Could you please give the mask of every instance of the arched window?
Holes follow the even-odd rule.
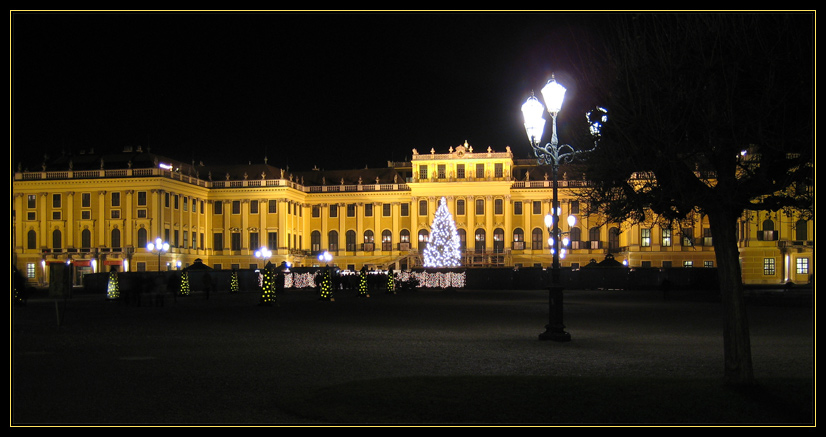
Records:
[[[87,250],[91,249],[91,231],[88,229],[83,229],[81,232],[81,250]],[[140,239],[141,231],[143,231],[144,243],[138,247],[146,247],[146,233],[145,229],[141,228],[138,233]]]
[[[429,233],[428,231],[423,229],[418,232],[418,250],[420,251],[424,251],[429,240]]]
[[[589,241],[591,249],[601,249],[600,231],[600,227],[593,227],[589,229]]]
[[[410,245],[410,231],[406,229],[400,230],[399,245],[399,250],[406,251],[410,250],[411,246]]]
[[[467,238],[465,229],[457,229],[457,233],[459,237],[459,250],[461,251],[465,251],[467,247],[467,241],[466,243]]]
[[[532,231],[532,240],[531,249],[535,250],[539,250],[543,249],[543,232],[541,228],[534,228]]]
[[[570,231],[569,241],[570,240],[569,245],[570,249],[581,249],[581,229],[578,227],[573,227]]]
[[[372,230],[365,230],[364,234],[363,235],[364,242],[363,246],[363,250],[367,251],[371,251],[374,250],[374,235]]]
[[[314,230],[311,234],[311,251],[314,252],[320,252],[321,250],[321,235],[319,231],[318,230]]]
[[[515,228],[513,232],[513,239],[512,248],[515,250],[521,250],[525,249],[525,242],[524,231],[520,228]]]
[[[479,228],[475,232],[475,253],[484,253],[485,248],[486,234],[484,229]]]
[[[36,231],[32,230],[29,230],[27,234],[27,249],[36,249],[37,243],[37,236]]]
[[[799,241],[803,241],[808,240],[808,222],[805,220],[798,220],[795,224],[795,240]]]
[[[112,230],[111,235],[111,247],[114,248],[120,248],[121,246],[121,234],[119,229],[116,228]]]
[[[609,242],[609,252],[614,252],[619,250],[619,237],[620,233],[619,228],[615,227],[611,227],[613,228],[609,228],[609,232],[608,236],[609,238],[608,244]]]
[[[355,251],[356,249],[356,234],[354,230],[348,230],[345,235],[346,243],[346,251]]]
[[[59,251],[62,247],[62,234],[60,230],[55,230],[53,231],[52,240],[52,248]]]
[[[331,230],[328,234],[328,248],[330,252],[338,252],[339,240],[338,232],[334,230]]]
[[[392,249],[392,232],[389,230],[383,230],[382,233],[381,239],[382,245],[382,251],[391,251]]]
[[[493,249],[494,253],[504,253],[504,240],[505,236],[504,234],[504,230],[500,228],[495,228],[493,236]]]
[[[769,241],[774,241],[778,240],[778,232],[775,230],[774,223],[771,219],[766,219],[762,224],[762,230],[758,232],[758,240]]]

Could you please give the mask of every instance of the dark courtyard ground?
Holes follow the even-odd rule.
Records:
[[[41,296],[10,310],[10,417],[12,426],[81,425],[279,425],[318,426],[350,424],[449,425],[558,425],[633,424],[686,425],[696,424],[814,426],[815,323],[813,306],[797,299],[752,299],[748,308],[755,375],[761,389],[744,394],[723,387],[723,325],[719,302],[687,292],[674,293],[670,300],[653,291],[565,290],[565,321],[573,341],[564,343],[538,341],[548,317],[547,294],[543,290],[374,292],[369,299],[339,292],[334,302],[319,301],[313,290],[289,290],[280,296],[278,307],[258,307],[255,292],[199,294],[173,300],[167,297],[164,307],[128,305],[96,295],[77,295],[64,301]]]

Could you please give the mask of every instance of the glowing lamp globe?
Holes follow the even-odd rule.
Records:
[[[561,109],[566,89],[552,77],[541,91],[545,101],[549,113],[554,114],[558,113]]]
[[[537,144],[540,140],[544,131],[545,119],[543,118],[544,108],[542,104],[535,96],[531,95],[523,105],[521,109],[523,113],[525,127],[527,135],[532,144]]]

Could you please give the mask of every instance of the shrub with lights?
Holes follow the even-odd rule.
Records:
[[[237,293],[239,290],[239,285],[238,272],[234,269],[231,274],[230,281],[230,293]]]
[[[276,277],[273,265],[269,261],[262,271],[262,280],[261,284],[262,288],[262,294],[259,305],[264,306],[270,306],[274,305],[276,297],[275,294],[275,283]]]
[[[368,279],[367,276],[368,272],[367,271],[366,266],[363,266],[359,274],[359,284],[358,282],[359,296],[362,297],[369,297]]]
[[[326,267],[321,270],[321,276],[319,286],[320,300],[333,301],[333,283],[331,273],[331,269],[328,267]]]
[[[424,260],[423,267],[459,267],[461,258],[460,241],[456,226],[452,216],[447,207],[446,197],[442,197],[431,227],[431,235],[423,254]]]
[[[181,275],[179,289],[179,294],[182,296],[189,296],[190,292],[190,283],[187,271],[183,271]]]
[[[120,296],[119,290],[118,275],[116,268],[112,268],[109,273],[107,289],[107,299],[118,299]]]
[[[389,270],[387,274],[387,283],[386,285],[387,293],[395,293],[395,278],[394,274],[392,270]]]

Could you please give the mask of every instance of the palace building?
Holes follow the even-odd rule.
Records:
[[[215,269],[254,269],[286,261],[295,266],[319,266],[318,254],[325,251],[333,255],[332,263],[343,269],[357,270],[363,267],[403,270],[422,266],[421,258],[440,199],[445,197],[459,233],[465,267],[549,267],[552,263],[544,217],[551,212],[552,186],[550,166],[537,165],[536,160],[515,159],[511,151],[477,150],[466,143],[442,153],[418,153],[414,148],[411,162],[389,162],[386,168],[293,171],[263,164],[205,166],[130,148],[115,154],[82,153],[53,159],[34,170],[17,168],[13,176],[11,233],[13,264],[34,285],[47,286],[50,263],[73,263],[74,283],[80,286],[86,273],[106,271],[115,266],[120,271],[161,271],[185,268],[198,260]],[[575,225],[561,225],[571,240],[561,266],[574,269],[610,255],[630,267],[689,268],[716,267],[712,235],[706,218],[698,216],[691,226],[676,229],[654,224],[604,225],[599,218],[587,216],[575,193],[589,182],[580,174],[568,174],[564,166],[559,174],[560,217],[576,216]],[[748,284],[808,283],[813,276],[813,222],[779,213],[760,212],[742,216],[739,226],[743,281]],[[147,245],[159,238],[169,244],[168,250],[149,249]],[[256,253],[264,246],[272,252],[267,259]]]

